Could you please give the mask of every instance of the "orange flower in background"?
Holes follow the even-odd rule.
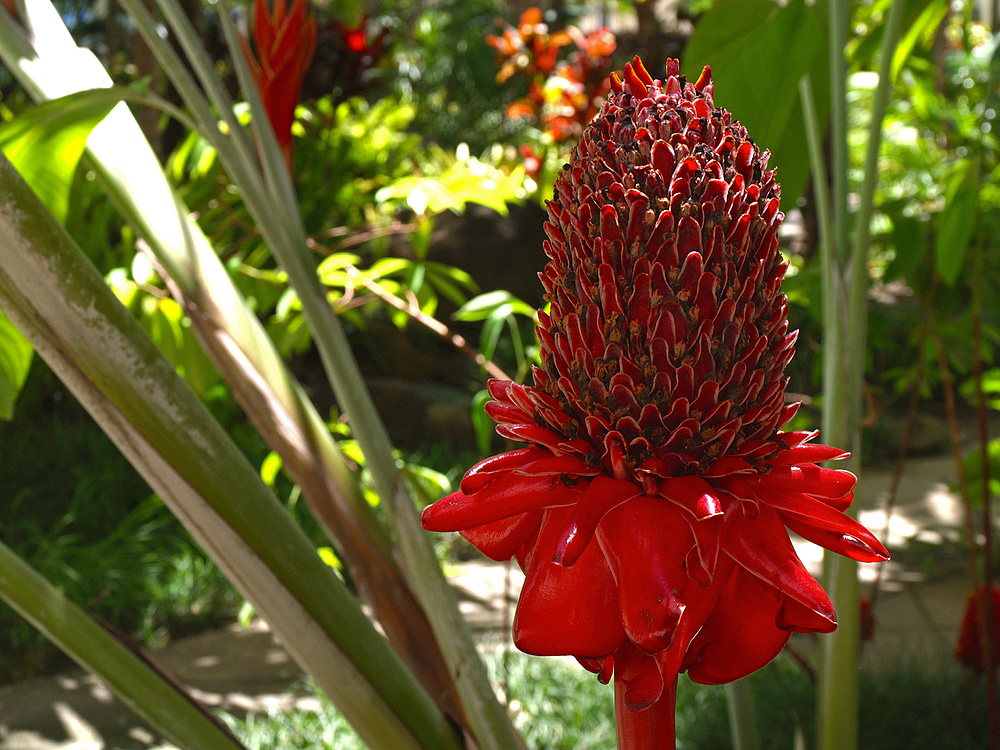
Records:
[[[515,557],[527,576],[514,617],[514,644],[532,655],[573,655],[604,682],[614,679],[620,748],[673,748],[675,679],[684,670],[697,682],[716,684],[739,679],[772,660],[794,632],[830,632],[837,624],[829,598],[800,562],[786,531],[863,562],[887,559],[889,554],[868,530],[841,512],[850,505],[856,478],[848,472],[822,468],[817,463],[846,456],[842,450],[811,443],[817,432],[783,432],[799,405],[785,405],[786,368],[795,348],[780,283],[787,265],[778,252],[779,187],[763,153],[728,112],[715,106],[708,68],[695,84],[686,81],[674,59],[664,81],[653,80],[637,57],[612,84],[612,91],[557,180],[546,226],[548,263],[541,277],[551,312],[539,312],[540,367],[533,369],[534,386],[491,380],[488,411],[501,435],[529,446],[487,459],[468,470],[458,491],[424,510],[425,529],[458,531],[496,561]]]
[[[982,586],[975,591],[968,594],[967,603],[963,617],[955,656],[959,662],[977,672],[982,672],[985,668],[985,661],[982,646],[980,607],[986,603],[986,587]],[[994,585],[991,589],[991,604],[994,621],[991,636],[995,654],[1000,644],[1000,590]]]
[[[548,26],[544,23],[541,9],[532,6],[523,13],[516,28],[508,27],[503,31],[501,36],[491,35],[486,36],[486,42],[498,52],[496,61],[500,69],[496,77],[497,83],[504,83],[516,72],[530,79],[539,74],[543,80],[555,69],[559,48],[571,42],[570,35],[565,30],[550,34]]]
[[[243,40],[244,52],[249,63],[276,137],[291,171],[292,145],[292,127],[296,107],[299,101],[304,76],[315,52],[317,32],[315,18],[309,13],[306,0],[296,0],[287,12],[285,0],[276,0],[270,14],[264,0],[255,0],[252,36],[256,50],[256,57],[247,40]]]
[[[557,143],[578,140],[584,127],[595,116],[608,90],[607,75],[611,68],[610,57],[617,45],[614,34],[605,27],[586,36],[576,27],[570,26],[562,31],[550,33],[539,8],[533,7],[523,12],[518,27],[507,27],[501,36],[489,35],[485,40],[497,50],[498,82],[503,83],[516,74],[528,79],[528,95],[510,105],[506,112],[508,118],[530,117],[539,121]],[[576,47],[564,60],[559,60],[560,51],[571,43]]]

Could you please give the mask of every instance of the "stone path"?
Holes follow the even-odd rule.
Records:
[[[962,507],[946,486],[954,475],[954,463],[946,457],[909,461],[900,489],[897,508],[890,521],[887,544],[897,555],[884,569],[875,614],[877,622],[875,640],[866,647],[865,660],[912,659],[931,662],[946,659],[954,647],[968,586],[964,551],[957,539],[962,522]],[[34,679],[0,688],[0,750],[145,750],[164,746],[159,738],[111,695],[99,681],[79,671],[42,679]],[[237,712],[313,707],[314,701],[302,694],[300,671],[261,622],[245,630],[236,626],[183,639],[155,653],[156,660],[207,705]],[[474,561],[459,566],[451,579],[463,593],[461,609],[477,632],[500,631],[510,616],[523,577],[516,567]],[[861,521],[886,541],[883,506],[892,471],[867,469],[858,494]],[[797,546],[807,567],[817,572],[821,560],[818,548],[804,543]],[[861,566],[863,591],[875,575],[875,566]],[[906,540],[911,540],[906,550],[898,551]]]

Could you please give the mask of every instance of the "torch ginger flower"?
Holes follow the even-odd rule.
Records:
[[[315,18],[309,15],[306,0],[295,0],[290,10],[286,11],[285,0],[275,0],[273,11],[269,14],[264,0],[256,0],[254,8],[253,37],[257,52],[255,57],[247,40],[241,38],[245,56],[249,64],[276,137],[285,157],[287,166],[291,171],[292,145],[292,127],[305,73],[315,52],[317,33]]]
[[[815,465],[847,453],[811,442],[817,432],[782,432],[799,405],[785,405],[786,370],[797,334],[788,332],[787,301],[780,288],[786,266],[778,252],[779,187],[763,153],[727,111],[715,107],[709,68],[692,84],[680,75],[677,60],[669,62],[665,81],[653,80],[637,57],[612,84],[612,92],[558,178],[545,225],[549,262],[541,276],[551,311],[538,313],[541,366],[533,369],[534,386],[491,380],[488,411],[502,436],[529,445],[480,462],[466,473],[459,490],[424,510],[422,522],[429,530],[457,530],[495,561],[516,557],[526,576],[514,620],[514,644],[529,654],[574,656],[605,683],[614,677],[620,748],[674,747],[674,690],[681,670],[697,682],[714,684],[737,680],[771,661],[794,632],[830,632],[837,626],[832,603],[798,558],[785,527],[813,542],[864,563],[887,559],[889,554],[867,529],[845,515],[856,481],[852,474]]]

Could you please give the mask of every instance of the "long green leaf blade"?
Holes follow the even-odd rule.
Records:
[[[203,748],[207,750],[237,750],[244,747],[225,730],[141,659],[70,601],[4,544],[0,543],[0,597],[83,667],[102,676],[113,691],[150,724],[158,728],[167,739],[183,748]]]

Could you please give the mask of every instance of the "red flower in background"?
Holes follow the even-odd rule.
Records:
[[[620,741],[630,748],[673,747],[673,694],[679,671],[704,684],[739,679],[773,659],[793,632],[829,632],[837,626],[832,604],[795,553],[785,527],[822,546],[861,561],[886,560],[888,553],[869,531],[841,512],[851,504],[855,476],[815,465],[847,454],[809,441],[818,433],[781,431],[798,407],[784,404],[785,368],[793,354],[795,334],[788,331],[786,299],[779,288],[786,266],[778,252],[779,188],[767,160],[729,113],[714,106],[709,69],[692,85],[671,60],[665,81],[654,81],[637,57],[612,84],[612,92],[559,176],[548,209],[546,252],[550,258],[542,277],[551,312],[540,314],[541,367],[534,369],[534,387],[491,380],[488,411],[503,436],[529,445],[478,463],[463,478],[460,490],[423,511],[425,529],[458,530],[486,555],[499,561],[515,557],[527,575],[515,616],[514,641],[521,650],[538,655],[573,655],[605,683],[614,677]]]
[[[977,672],[982,672],[985,668],[985,661],[982,646],[982,636],[980,610],[986,603],[986,586],[981,586],[975,591],[968,594],[966,607],[961,625],[955,657],[964,665]],[[993,630],[989,635],[992,639],[994,654],[1000,644],[1000,590],[994,585],[991,589],[991,603],[993,618]]]
[[[315,51],[317,31],[315,19],[308,11],[306,0],[296,0],[286,13],[285,0],[276,0],[270,14],[264,0],[254,0],[253,38],[256,51],[256,57],[247,40],[243,40],[244,52],[249,63],[278,142],[291,170],[292,138],[291,130],[296,106],[299,101],[303,79]]]

